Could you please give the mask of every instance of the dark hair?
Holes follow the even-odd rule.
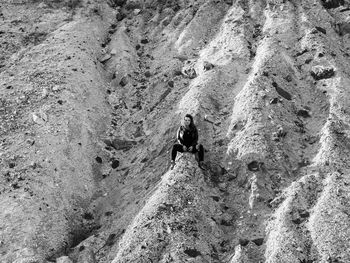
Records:
[[[192,129],[195,129],[196,128],[194,123],[193,116],[191,114],[187,114],[183,117],[186,118],[187,116],[190,120],[191,121],[189,126],[191,130]]]

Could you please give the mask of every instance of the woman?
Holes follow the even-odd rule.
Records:
[[[187,152],[194,153],[198,152],[198,163],[200,168],[204,167],[203,166],[204,154],[204,149],[202,145],[198,143],[198,131],[194,123],[193,118],[190,114],[186,114],[184,118],[184,125],[180,126],[177,132],[177,137],[178,143],[173,145],[171,156],[171,170],[175,165],[175,161],[177,152],[182,152],[180,153]]]

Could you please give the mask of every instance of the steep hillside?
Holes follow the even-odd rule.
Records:
[[[178,262],[277,263],[350,262],[350,205],[349,153],[350,145],[349,2],[342,0],[307,0],[303,1],[271,0],[192,0],[188,1],[146,0],[5,0],[0,5],[0,137],[0,261],[8,263],[61,262],[65,263]],[[170,153],[178,126],[187,112],[193,114],[205,152],[205,169],[200,169],[193,155],[179,154],[175,168],[170,170]]]

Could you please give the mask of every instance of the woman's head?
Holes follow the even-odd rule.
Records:
[[[193,128],[195,126],[194,123],[192,115],[188,114],[186,114],[184,118],[184,125],[187,127]]]

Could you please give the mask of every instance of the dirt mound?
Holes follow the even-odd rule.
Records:
[[[232,263],[283,262],[350,262],[348,220],[349,124],[349,43],[348,17],[350,10],[348,1],[219,1],[203,0],[180,1],[126,0],[8,1],[1,3],[0,50],[0,211],[0,261],[8,263],[51,262],[227,262]],[[205,170],[199,169],[193,155],[180,154],[174,169],[169,171],[170,153],[178,126],[186,113],[192,113],[199,132],[200,142],[205,148]]]

